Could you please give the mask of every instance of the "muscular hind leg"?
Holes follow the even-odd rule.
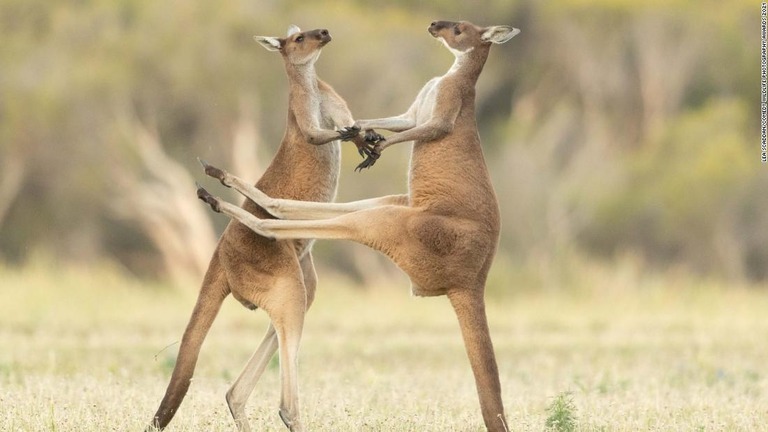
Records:
[[[482,413],[486,427],[489,432],[506,432],[506,423],[502,401],[498,369],[488,327],[482,288],[468,287],[463,287],[447,294],[458,318],[466,350],[474,375]]]
[[[298,385],[298,352],[305,314],[313,302],[316,290],[317,278],[312,257],[309,252],[300,262],[303,276],[304,290],[306,294],[305,307],[301,311],[296,302],[295,307],[285,308],[280,312],[282,323],[279,333],[281,380],[281,400],[279,414],[282,420],[291,432],[299,432],[303,430],[300,420]]]
[[[221,169],[215,167],[202,160],[198,159],[203,166],[206,174],[211,177],[218,179],[223,185],[233,188],[241,194],[254,202],[276,218],[285,219],[325,219],[361,210],[368,209],[384,205],[408,205],[408,195],[392,195],[344,203],[331,203],[271,198],[253,185]],[[214,198],[205,189],[198,185],[198,197],[209,204],[216,211],[222,211]]]
[[[300,418],[298,378],[298,353],[307,304],[306,299],[306,292],[302,281],[296,280],[286,282],[275,288],[279,293],[273,307],[266,309],[271,318],[277,334],[280,365],[281,388],[280,417],[291,432],[302,432],[303,428]]]
[[[191,381],[202,344],[218,312],[223,301],[231,293],[221,266],[218,255],[214,254],[206,274],[193,312],[183,336],[172,375],[165,394],[148,430],[163,429],[172,419],[179,407],[189,387]]]
[[[231,413],[239,431],[251,431],[245,411],[245,406],[259,379],[265,370],[268,363],[278,348],[278,337],[274,326],[271,322],[261,343],[227,393],[226,398]],[[306,308],[310,306],[314,297],[317,281],[311,254],[307,253],[300,262],[300,266],[306,291]]]
[[[381,247],[388,246],[383,239],[391,239],[396,243],[403,240],[404,230],[409,218],[418,216],[423,210],[399,205],[385,205],[352,212],[326,219],[310,220],[289,220],[261,219],[240,207],[213,196],[200,186],[198,190],[198,197],[211,206],[214,211],[222,213],[239,222],[263,237],[280,240],[289,239],[343,239],[355,241],[386,253]]]

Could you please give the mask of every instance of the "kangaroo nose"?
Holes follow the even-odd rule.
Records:
[[[320,32],[321,36],[328,36],[329,34],[328,30],[326,29],[322,29]]]
[[[437,32],[440,28],[440,23],[436,21],[433,21],[428,28],[428,31],[431,35],[436,36]]]

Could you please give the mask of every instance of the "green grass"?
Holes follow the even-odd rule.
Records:
[[[573,430],[580,431],[753,431],[768,429],[768,291],[734,287],[727,289],[674,276],[635,280],[620,269],[588,279],[595,287],[568,294],[528,289],[517,295],[491,295],[488,310],[499,364],[508,423],[511,431]],[[61,269],[41,264],[20,270],[0,269],[0,431],[70,431],[143,430],[163,395],[195,294],[133,280],[108,269]],[[412,298],[406,284],[363,292],[322,276],[318,296],[305,324],[300,363],[302,415],[309,431],[483,431],[474,384],[453,313],[445,298]],[[204,345],[193,384],[169,431],[235,430],[224,401],[225,392],[259,342],[268,322],[263,312],[250,312],[229,298]],[[254,430],[283,431],[277,412],[279,389],[277,363],[273,361],[257,386],[247,408]],[[569,430],[562,427],[565,418],[575,422]]]
[[[549,414],[546,420],[545,424],[548,430],[555,432],[573,432],[576,428],[577,421],[576,418],[576,409],[573,400],[573,394],[570,392],[563,392],[556,396],[547,408]]]

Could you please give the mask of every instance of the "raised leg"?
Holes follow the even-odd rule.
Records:
[[[207,175],[217,179],[225,186],[231,187],[263,208],[273,216],[282,219],[325,219],[360,210],[386,205],[408,205],[408,195],[393,195],[345,203],[329,203],[279,199],[270,197],[254,186],[223,170],[215,167],[199,159]]]
[[[327,219],[315,220],[287,220],[261,219],[241,208],[211,195],[201,187],[198,191],[198,197],[210,205],[214,211],[223,213],[240,222],[261,236],[273,239],[343,239],[355,241],[386,253],[382,248],[391,240],[395,241],[406,233],[403,228],[407,226],[408,218],[419,214],[420,210],[412,207],[388,205],[354,212]],[[389,240],[383,241],[385,237]]]
[[[466,350],[474,375],[483,417],[488,432],[507,432],[506,422],[501,395],[501,389],[497,364],[488,326],[482,289],[462,289],[448,292],[449,298],[458,318]]]

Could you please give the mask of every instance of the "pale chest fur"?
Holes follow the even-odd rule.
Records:
[[[429,81],[424,87],[421,92],[420,102],[418,105],[416,113],[416,123],[417,125],[425,123],[432,117],[436,102],[439,85],[443,77],[437,77]]]
[[[322,145],[316,145],[308,142],[296,123],[292,122],[288,129],[294,129],[288,133],[292,137],[284,142],[286,146],[283,166],[287,171],[283,177],[283,181],[290,177],[291,196],[285,198],[309,201],[330,202],[334,200],[336,195],[339,177],[341,152],[340,141],[336,140]],[[316,83],[307,86],[299,96],[297,103],[302,105],[298,108],[293,110],[293,116],[305,116],[313,127],[329,130],[337,128],[328,112],[328,107],[325,96]]]

